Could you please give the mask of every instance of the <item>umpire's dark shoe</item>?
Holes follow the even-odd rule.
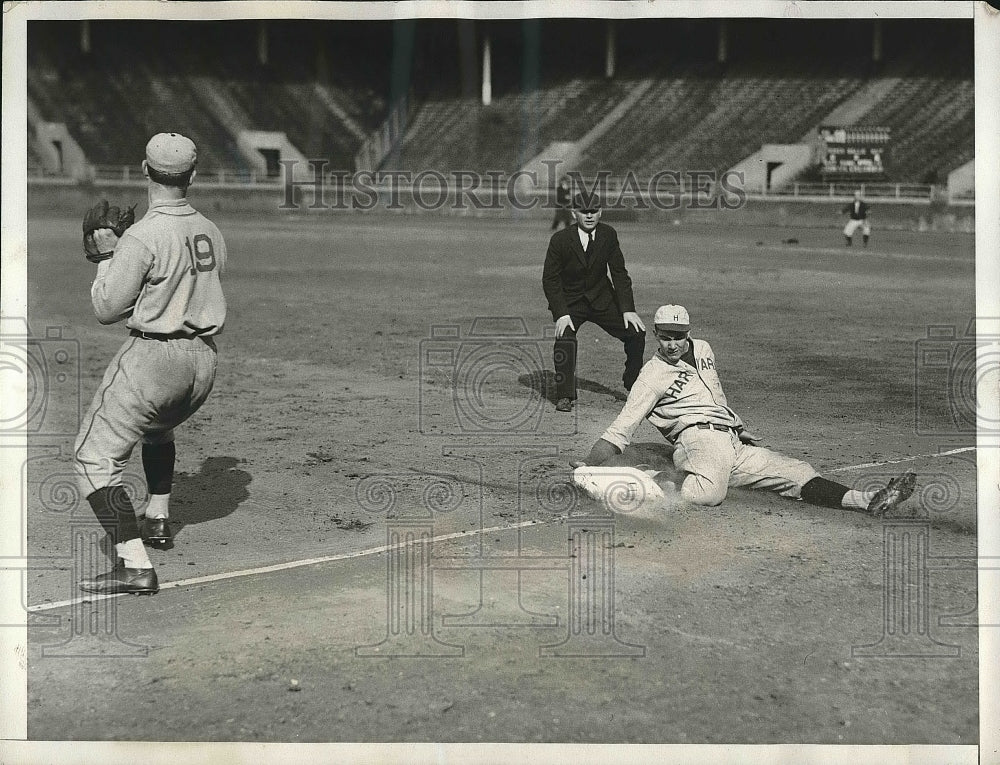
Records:
[[[563,412],[568,412],[572,411],[574,405],[574,401],[569,398],[565,397],[559,399],[556,405],[556,411]]]
[[[906,472],[890,481],[886,487],[876,492],[869,504],[868,511],[876,517],[881,517],[912,495],[916,485],[916,474],[912,472]]]
[[[102,594],[118,594],[122,593],[151,595],[158,592],[158,580],[154,568],[140,569],[121,567],[109,572],[81,582],[79,587],[86,592]]]
[[[172,534],[167,518],[145,518],[141,531],[141,535],[144,542],[154,547],[161,547],[169,545],[172,541]]]

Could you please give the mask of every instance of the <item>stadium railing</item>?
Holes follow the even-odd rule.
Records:
[[[860,190],[867,201],[922,205],[943,201],[955,205],[970,206],[975,204],[975,194],[949,197],[946,186],[928,184],[851,182],[839,181],[824,183],[794,183],[778,189],[742,188],[743,195],[752,200],[789,200],[823,202],[846,202],[852,199],[855,191]],[[674,183],[672,178],[649,179],[606,176],[600,179],[584,178],[583,183],[587,189],[597,188],[602,191],[609,206],[621,197],[625,207],[638,195],[647,201],[654,195],[661,201],[675,197],[689,198],[696,194],[713,196],[717,189],[703,181],[700,188],[686,182],[682,174],[679,183]],[[241,170],[219,170],[197,174],[200,187],[228,188],[273,188],[283,185],[284,178]],[[132,166],[93,166],[89,181],[97,185],[143,185],[145,181],[139,169]],[[28,182],[53,185],[75,185],[80,182],[70,177],[52,175],[36,165],[28,164]],[[494,175],[482,179],[476,193],[494,193],[501,197],[513,186],[512,175]],[[410,194],[415,184],[402,177],[390,179],[386,175],[383,180],[372,185],[376,191],[387,192],[394,188],[400,193]],[[431,173],[420,178],[419,190],[430,198],[443,189],[439,178]],[[518,188],[518,195],[548,198],[553,194],[552,190],[540,186],[533,188]],[[441,173],[449,190],[455,191],[459,186],[448,173]],[[328,175],[324,182],[331,189],[336,182],[333,175]],[[733,194],[736,187],[730,180],[726,193]]]
[[[827,183],[794,183],[789,186],[760,192],[762,196],[823,197],[852,197],[855,190],[860,190],[866,199],[878,199],[923,200],[930,201],[936,197],[938,187],[927,184],[889,183],[829,182]]]

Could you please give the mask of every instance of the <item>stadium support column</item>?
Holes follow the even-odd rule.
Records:
[[[417,25],[417,19],[398,19],[393,22],[392,32],[393,40],[389,95],[389,111],[383,129],[396,119],[399,129],[394,135],[390,135],[389,149],[383,160],[383,167],[387,169],[400,169],[402,137],[407,129],[408,106],[397,112],[409,99],[413,83],[413,72]]]
[[[83,54],[89,54],[91,51],[91,29],[89,20],[84,20],[80,22],[80,49]]]
[[[607,23],[606,33],[605,77],[608,79],[614,78],[616,58],[616,29],[614,19],[609,19]]]
[[[727,62],[728,56],[729,32],[728,23],[727,19],[720,19],[718,27],[717,38],[717,63],[724,64]]]
[[[485,34],[483,44],[482,86],[482,104],[486,106],[490,105],[492,100],[491,69],[491,53],[490,36]]]
[[[264,65],[268,64],[268,35],[267,22],[263,20],[258,22],[257,31],[257,58],[259,64]]]
[[[880,19],[875,19],[873,23],[872,38],[872,61],[877,64],[881,62],[882,58],[882,45],[883,41],[882,34],[882,24]]]

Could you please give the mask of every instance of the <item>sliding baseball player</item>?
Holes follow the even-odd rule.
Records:
[[[729,407],[719,379],[714,353],[707,341],[691,338],[689,312],[680,305],[663,305],[657,310],[654,320],[658,351],[643,367],[628,396],[622,412],[600,437],[584,460],[572,462],[575,481],[593,494],[600,486],[600,471],[591,470],[625,451],[636,428],[646,418],[674,445],[673,462],[684,475],[679,487],[673,486],[685,500],[697,505],[718,506],[725,498],[730,486],[769,490],[791,498],[800,498],[814,505],[866,512],[879,517],[909,497],[915,488],[916,475],[905,472],[878,491],[858,491],[822,477],[810,464],[755,445],[760,440],[750,433],[737,413]]]

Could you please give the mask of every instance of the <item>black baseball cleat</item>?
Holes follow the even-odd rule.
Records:
[[[123,593],[151,595],[157,593],[159,589],[157,576],[154,568],[142,569],[120,567],[109,572],[81,582],[79,587],[86,592],[101,594],[119,594]]]
[[[141,531],[143,541],[153,547],[164,547],[169,545],[172,541],[172,534],[167,518],[147,518],[144,519]]]
[[[886,487],[876,492],[869,503],[868,510],[874,517],[881,517],[911,496],[916,486],[916,474],[912,472],[907,472],[890,480]]]
[[[573,400],[567,397],[559,399],[556,405],[556,411],[563,412],[568,412],[572,411],[574,403]]]

